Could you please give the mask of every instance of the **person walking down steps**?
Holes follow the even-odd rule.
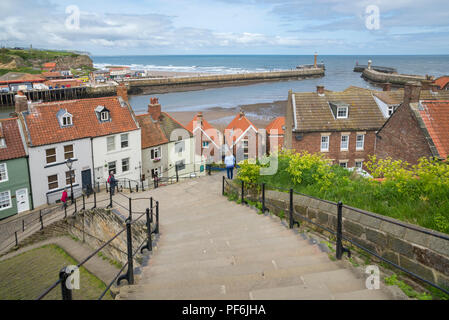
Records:
[[[229,151],[224,159],[227,171],[227,178],[229,179],[233,179],[233,171],[235,164],[235,158]]]
[[[114,195],[115,188],[116,186],[116,182],[117,182],[114,176],[113,171],[111,171],[107,181],[110,185],[110,189],[111,195]]]
[[[68,199],[67,189],[64,189],[63,194],[62,192],[61,202],[63,203],[62,208],[63,209],[67,207],[67,197]]]

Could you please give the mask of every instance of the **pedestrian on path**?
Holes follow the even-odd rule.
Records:
[[[227,171],[227,175],[228,179],[233,179],[233,171],[235,164],[235,158],[230,151],[228,151],[224,161],[226,166]]]
[[[111,195],[114,195],[114,193],[117,181],[116,180],[114,176],[114,172],[112,171],[110,171],[110,174],[107,181],[110,185],[110,189]]]
[[[62,208],[63,209],[65,209],[67,206],[67,200],[68,196],[66,188],[65,188],[63,192],[62,193],[61,202],[63,203]]]

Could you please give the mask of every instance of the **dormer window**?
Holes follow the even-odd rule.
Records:
[[[5,138],[0,138],[0,148],[5,148],[6,146]]]
[[[338,107],[337,110],[337,119],[347,118],[348,116],[348,107]]]
[[[58,120],[61,126],[61,127],[65,127],[72,126],[73,124],[73,117],[67,110],[63,109],[61,110],[59,110],[57,114]]]
[[[95,111],[97,115],[98,120],[101,122],[107,122],[111,120],[110,117],[110,111],[103,106],[97,106],[95,109]]]
[[[109,113],[108,111],[104,111],[100,113],[100,120],[103,121],[108,121],[109,119]]]

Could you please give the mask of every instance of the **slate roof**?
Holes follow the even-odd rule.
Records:
[[[130,131],[138,129],[133,113],[129,105],[123,101],[120,97],[106,97],[63,101],[38,104],[32,104],[29,111],[21,112],[28,134],[28,142],[30,146],[37,146],[68,141],[91,137],[96,137]],[[61,127],[56,114],[62,109],[65,110],[73,116],[73,125],[68,127]],[[95,111],[98,106],[103,106],[110,111],[110,117],[111,121],[100,122]]]
[[[404,89],[401,89],[389,91],[378,91],[372,90],[373,94],[377,97],[384,102],[388,104],[401,104],[403,101],[404,93]],[[449,99],[449,91],[445,91],[443,90],[436,93],[432,93],[431,90],[421,90],[420,95],[420,100],[445,100]]]
[[[0,161],[8,160],[18,158],[25,157],[26,155],[25,149],[22,140],[19,129],[18,118],[9,118],[7,119],[0,119],[0,138],[5,138],[6,148],[0,148]]]
[[[420,115],[433,142],[437,150],[440,157],[446,159],[449,155],[449,100],[437,100],[439,101],[425,100],[427,101],[422,101],[419,110]]]

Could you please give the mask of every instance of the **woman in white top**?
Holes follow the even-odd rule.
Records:
[[[233,179],[233,171],[235,163],[235,157],[228,151],[226,156],[224,160],[226,167],[227,171],[227,175],[228,179]]]

